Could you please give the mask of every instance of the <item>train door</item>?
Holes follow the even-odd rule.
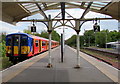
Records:
[[[46,50],[48,50],[48,41],[46,41]]]
[[[42,42],[43,41],[39,40],[39,52],[41,52],[42,46]]]
[[[13,39],[12,43],[13,41],[13,47],[14,45],[13,50],[14,56],[20,56],[21,54],[21,36],[19,35],[15,35],[14,34]]]
[[[20,56],[21,54],[21,36],[19,35],[15,35],[11,36],[8,36],[7,39],[7,46],[9,47],[8,50],[9,48],[8,53],[10,52],[10,55],[13,56]]]

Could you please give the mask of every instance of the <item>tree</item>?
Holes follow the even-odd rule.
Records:
[[[32,34],[31,30],[24,29],[23,32],[28,34]]]
[[[95,34],[93,30],[87,30],[89,31],[85,31],[84,36],[84,43],[87,44],[83,46],[85,46],[94,45],[95,43]],[[90,43],[90,44],[89,45],[89,43]]]
[[[58,33],[56,31],[52,31],[52,40],[59,41],[60,41],[60,37]]]
[[[0,57],[5,57],[6,55],[6,49],[5,44],[6,32],[2,32],[0,36],[1,40],[0,38]]]
[[[70,46],[72,47],[76,47],[76,35],[73,35],[72,37],[67,40],[66,41],[65,43]]]
[[[115,31],[117,30],[111,31],[110,32],[107,28],[107,30],[103,30],[99,32],[94,33],[94,31],[92,30],[85,31],[84,35],[82,36],[80,36],[80,45],[81,47],[85,46],[88,47],[89,45],[93,45],[91,46],[95,45],[95,41],[98,46],[99,44],[98,48],[99,47],[105,48],[106,43],[108,42],[112,42],[120,40],[120,32]],[[76,47],[76,35],[74,35],[66,41],[66,44],[73,47]],[[84,45],[85,44],[87,45]]]

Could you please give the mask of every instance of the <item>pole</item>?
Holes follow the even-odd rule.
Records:
[[[63,34],[61,34],[61,62],[63,62],[63,50],[64,52],[63,47]]]
[[[89,48],[90,46],[90,35],[89,37]]]
[[[49,14],[49,20],[48,25],[49,29],[48,27],[49,39],[49,62],[47,66],[49,68],[53,67],[52,66],[51,51],[51,37],[52,29],[52,25],[51,16]]]
[[[95,33],[95,48],[96,46],[96,31]]]
[[[77,35],[77,64],[76,68],[80,68],[80,61],[79,50],[80,50],[79,43],[80,42],[79,37],[79,32]]]
[[[106,50],[107,48],[107,31],[106,33]]]
[[[79,29],[80,25],[80,21],[78,20],[76,20],[75,24],[76,28],[77,36],[76,42],[77,40],[77,63],[76,67],[73,68],[79,69],[80,67],[80,59],[79,52],[80,48],[79,41],[80,43],[79,37],[80,27]]]
[[[64,40],[65,42],[65,37],[64,26],[63,27],[63,52],[64,54],[65,43]]]

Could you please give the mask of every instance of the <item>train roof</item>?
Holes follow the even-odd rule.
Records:
[[[38,39],[47,40],[48,42],[48,39],[41,37],[32,35],[31,34],[32,38]]]
[[[7,34],[7,36],[12,35],[20,35],[18,34],[25,35],[30,36],[30,34],[24,33],[23,33],[17,32],[19,33],[15,33]]]

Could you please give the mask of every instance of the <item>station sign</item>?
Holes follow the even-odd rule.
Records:
[[[34,25],[32,26],[31,27],[31,32],[36,32],[36,26]]]

